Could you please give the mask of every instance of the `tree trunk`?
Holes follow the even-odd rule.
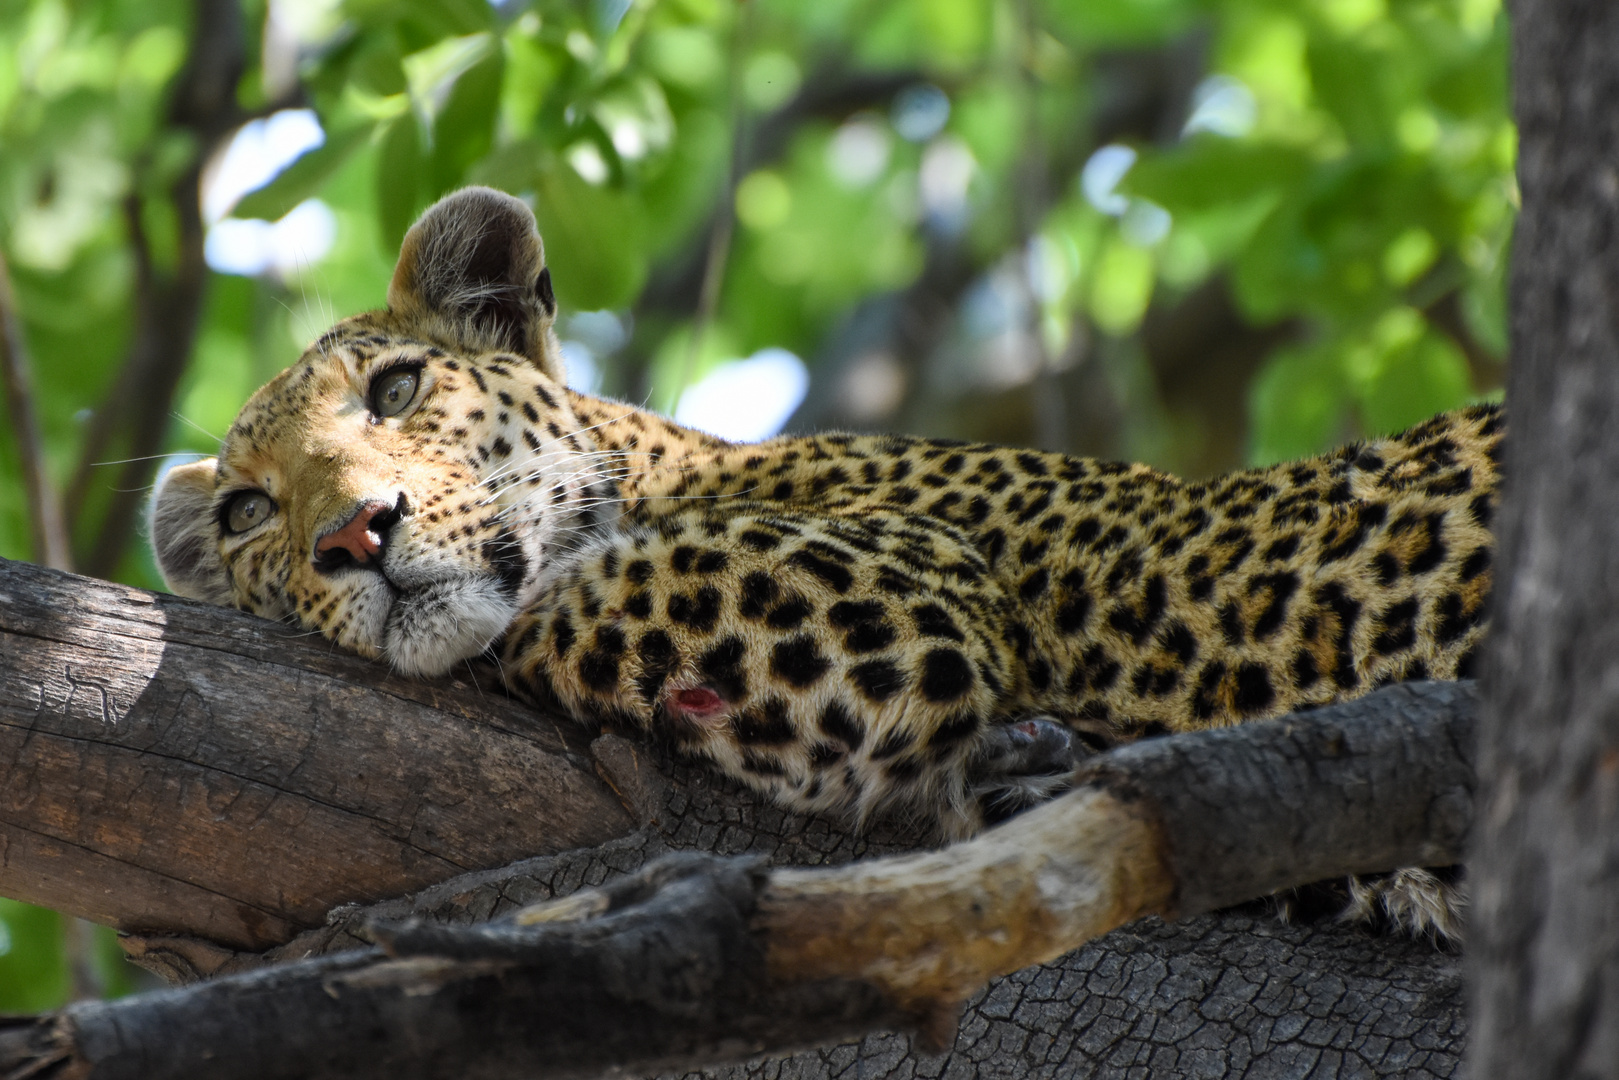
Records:
[[[1619,553],[1614,524],[1619,511],[1619,113],[1619,7],[1602,0],[1519,0],[1513,7],[1522,201],[1513,254],[1508,488],[1499,529],[1502,565],[1489,672],[1490,705],[1481,733],[1481,824],[1473,858],[1475,921],[1472,955],[1473,1071],[1479,1077],[1619,1077],[1619,617]]]

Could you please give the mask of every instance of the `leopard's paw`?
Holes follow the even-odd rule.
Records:
[[[1086,754],[1071,730],[1052,717],[1038,716],[990,726],[968,767],[969,793],[984,825],[992,825],[1066,790],[1077,762]]]

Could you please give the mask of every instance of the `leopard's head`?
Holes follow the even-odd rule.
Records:
[[[523,202],[489,189],[471,188],[450,195],[428,210],[406,236],[384,309],[341,321],[249,400],[224,438],[219,456],[169,470],[151,502],[150,531],[160,568],[174,592],[301,624],[409,674],[436,675],[487,648],[539,591],[557,551],[611,501],[586,432],[581,432],[562,383],[553,294],[533,216]]]

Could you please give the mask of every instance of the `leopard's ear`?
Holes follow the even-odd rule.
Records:
[[[178,595],[229,606],[233,599],[228,576],[218,550],[219,527],[213,512],[217,459],[209,458],[167,470],[151,500],[148,517],[149,533],[158,565],[169,588]]]
[[[564,380],[559,346],[551,329],[557,308],[532,210],[519,199],[486,187],[469,187],[448,195],[429,208],[407,233],[388,292],[389,310],[429,338],[448,339],[475,351],[503,350],[525,355],[550,378]]]

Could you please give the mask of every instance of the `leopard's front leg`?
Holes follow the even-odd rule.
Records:
[[[648,733],[799,810],[852,811],[861,819],[894,804],[925,810],[950,835],[969,834],[1004,807],[1052,788],[1069,763],[1070,741],[1061,724],[1022,716],[1023,677],[1005,629],[1008,601],[967,539],[949,526],[881,511],[817,515],[752,504],[739,508],[698,507],[620,531],[583,549],[544,597],[513,628],[504,651],[509,680],[557,700],[577,717]]]

